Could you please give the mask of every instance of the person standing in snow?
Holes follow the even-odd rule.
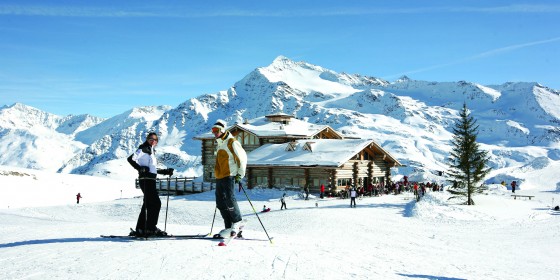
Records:
[[[304,188],[305,196],[305,200],[308,200],[309,194],[309,187],[307,184]]]
[[[79,201],[82,197],[80,193],[79,192],[76,196],[77,202],[78,205],[79,203]]]
[[[350,197],[351,201],[350,205],[351,209],[353,206],[355,209],[356,205],[356,202],[357,192],[354,186],[352,189],[351,187],[350,193]]]
[[[284,193],[280,200],[281,202],[281,210],[286,209],[287,209],[286,202],[285,203],[285,198],[286,194]]]
[[[515,193],[515,190],[517,185],[516,181],[512,181],[511,185],[512,191],[512,193]]]
[[[155,147],[158,142],[158,137],[156,133],[150,132],[146,138],[145,142],[141,144],[135,152],[127,158],[128,163],[137,170],[139,175],[138,179],[140,187],[144,195],[142,207],[136,225],[135,231],[131,232],[131,235],[142,236],[164,236],[168,234],[157,228],[159,214],[161,207],[161,203],[156,186],[156,180],[157,174],[167,175],[172,176],[174,169],[170,168],[164,169],[157,169],[157,160],[155,154],[156,152]]]
[[[324,198],[324,194],[325,188],[324,184],[321,184],[320,189],[320,198],[322,199]]]
[[[240,144],[226,128],[226,122],[218,119],[211,129],[214,135],[217,143],[216,157],[214,173],[216,180],[216,192],[215,190],[216,205],[224,221],[225,228],[214,236],[223,238],[238,234],[243,222],[242,218],[234,192],[234,186],[236,182],[240,182],[245,175],[247,160],[247,156],[245,151]]]

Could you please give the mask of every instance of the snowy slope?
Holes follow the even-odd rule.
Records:
[[[258,214],[274,243],[270,244],[244,193],[235,192],[244,218],[248,220],[244,235],[261,241],[235,240],[226,247],[220,247],[213,240],[176,240],[136,241],[101,239],[99,234],[126,234],[129,227],[134,226],[141,204],[141,198],[133,187],[133,175],[121,181],[78,175],[59,174],[0,166],[0,273],[3,279],[138,279],[146,278],[175,279],[556,279],[560,272],[557,261],[560,256],[560,213],[548,210],[550,205],[560,203],[560,195],[545,189],[521,190],[517,193],[536,195],[533,200],[513,200],[506,189],[493,185],[487,195],[475,196],[476,206],[457,205],[447,200],[446,193],[429,193],[417,204],[411,194],[393,195],[359,199],[356,208],[349,208],[349,200],[319,199],[313,193],[309,201],[301,200],[296,192],[287,192],[287,210],[279,210],[283,191],[255,189],[247,192],[256,209],[265,205],[272,208],[271,212]],[[215,206],[213,191],[189,196],[171,197],[165,225],[166,197],[162,196],[163,207],[160,213],[159,227],[175,234],[210,233]],[[224,223],[218,214],[212,233],[220,230]],[[79,205],[74,204],[77,191],[84,196]],[[546,177],[552,175],[541,170],[533,176]]]

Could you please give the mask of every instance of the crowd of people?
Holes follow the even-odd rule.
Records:
[[[428,190],[436,192],[443,191],[443,186],[434,182],[410,182],[406,180],[387,184],[381,183],[371,184],[371,183],[366,186],[347,186],[343,189],[338,189],[327,187],[324,192],[320,194],[320,197],[337,197],[342,199],[351,198],[352,191],[356,192],[357,197],[364,197],[368,196],[371,197],[392,194],[396,195],[409,192],[423,196]]]

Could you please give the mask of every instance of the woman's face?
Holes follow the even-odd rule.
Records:
[[[152,135],[150,136],[149,136],[147,140],[150,145],[154,147],[157,145],[158,141],[158,137],[156,135]]]

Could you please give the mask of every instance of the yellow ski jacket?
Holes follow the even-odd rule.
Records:
[[[220,138],[216,139],[217,143],[215,171],[215,175],[216,179],[221,179],[230,176],[236,176],[238,173],[242,179],[245,175],[247,162],[247,154],[240,144],[228,130]]]

